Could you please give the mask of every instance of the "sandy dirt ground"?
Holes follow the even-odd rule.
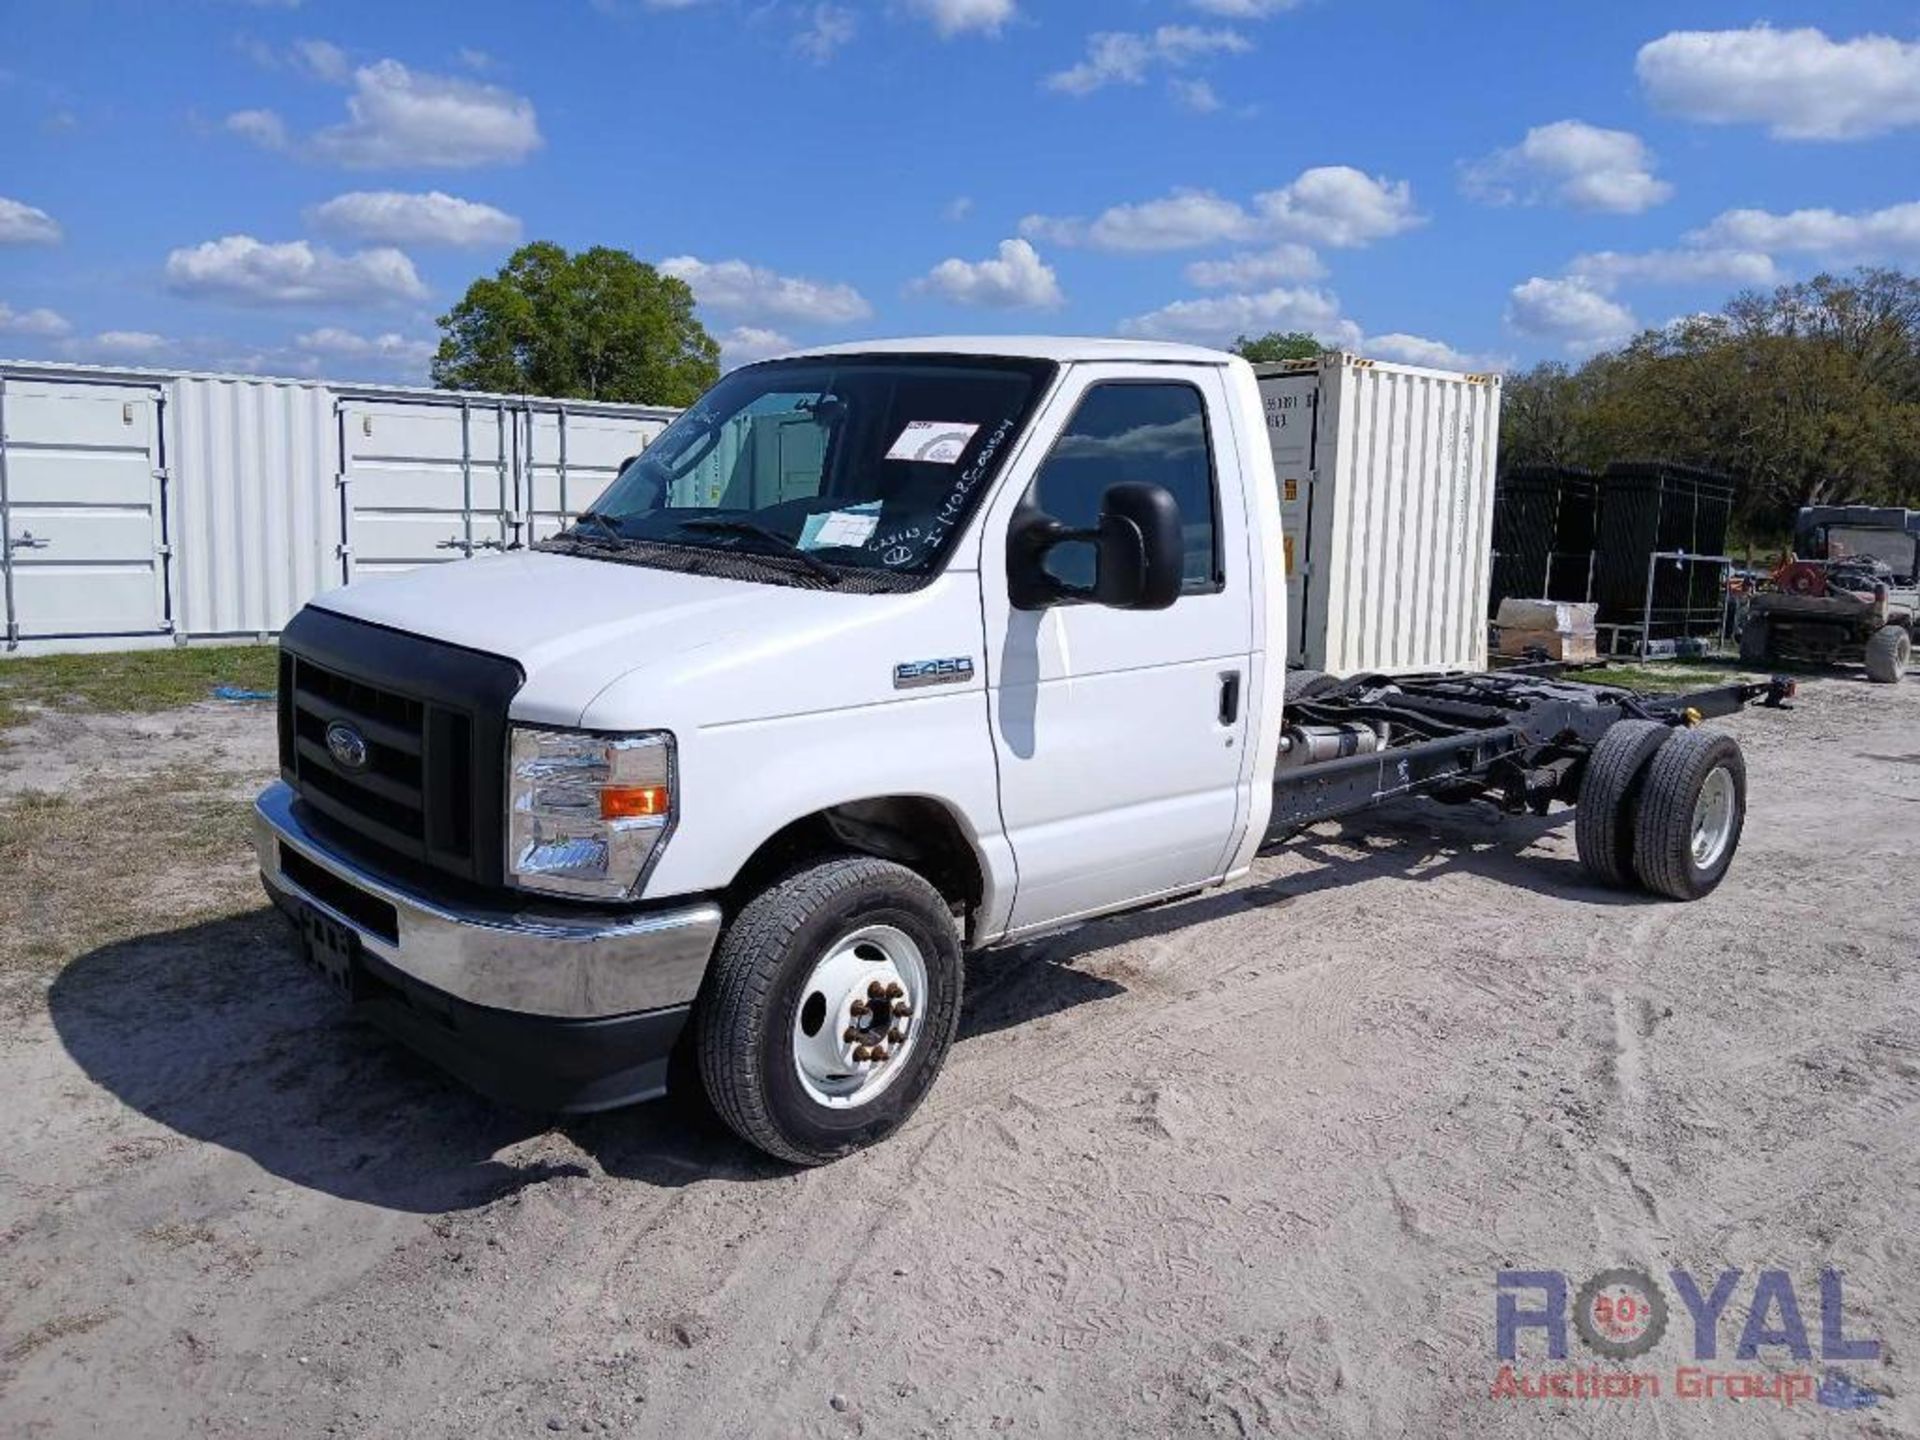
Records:
[[[1595,889],[1577,870],[1569,814],[1526,820],[1409,804],[1352,831],[1332,826],[1264,857],[1242,887],[971,962],[963,1039],[921,1113],[884,1148],[801,1174],[750,1153],[690,1102],[558,1124],[493,1110],[343,1013],[257,898],[242,845],[224,842],[163,888],[126,936],[79,947],[17,981],[0,1049],[0,1431],[10,1436],[1037,1435],[1920,1435],[1920,680],[1892,691],[1837,677],[1809,684],[1796,710],[1732,718],[1751,765],[1752,814],[1743,850],[1718,894],[1690,907]],[[1494,1399],[1496,1271],[1557,1269],[1579,1282],[1615,1265],[1743,1274],[1719,1329],[1719,1367],[1769,1375],[1820,1369],[1819,1270],[1843,1275],[1846,1336],[1878,1338],[1881,1358],[1844,1365],[1858,1409],[1715,1399]],[[61,903],[154,865],[150,842],[113,828],[115,766],[210,765],[209,806],[268,773],[270,717],[202,707],[155,717],[37,723],[0,753],[6,804],[38,786],[101,809],[101,832],[33,889]],[[1740,1363],[1734,1350],[1759,1270],[1788,1273],[1816,1352],[1804,1367],[1777,1344]],[[1633,1368],[1672,1376],[1690,1360],[1690,1328],[1676,1300],[1668,1337]],[[1529,1336],[1522,1372],[1557,1371]]]

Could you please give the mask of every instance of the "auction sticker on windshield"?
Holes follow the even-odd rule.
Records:
[[[887,454],[886,459],[952,465],[960,461],[968,444],[980,428],[979,424],[920,421],[913,421],[908,423]]]
[[[799,546],[804,549],[864,546],[873,535],[879,524],[879,503],[808,517],[798,541]]]

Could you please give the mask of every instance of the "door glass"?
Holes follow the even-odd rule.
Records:
[[[1035,479],[1030,499],[1048,514],[1076,530],[1096,527],[1103,495],[1110,486],[1127,480],[1165,487],[1178,503],[1185,541],[1184,594],[1204,593],[1221,589],[1222,578],[1217,556],[1215,482],[1202,395],[1187,384],[1112,383],[1092,386]],[[1091,544],[1071,542],[1055,546],[1047,555],[1045,569],[1055,579],[1069,586],[1090,587],[1094,580],[1094,553]]]

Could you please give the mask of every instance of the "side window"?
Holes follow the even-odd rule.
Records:
[[[1109,486],[1126,480],[1162,485],[1178,503],[1185,539],[1184,594],[1210,593],[1223,587],[1216,529],[1216,485],[1203,399],[1196,387],[1182,383],[1109,382],[1091,387],[1035,478],[1031,494],[1037,506],[1072,528],[1083,529],[1097,525],[1101,499]],[[1048,553],[1046,569],[1056,580],[1082,588],[1093,584],[1093,547],[1083,544],[1061,544]]]

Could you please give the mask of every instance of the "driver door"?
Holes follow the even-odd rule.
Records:
[[[1246,722],[1252,638],[1247,520],[1240,486],[1220,484],[1220,474],[1239,474],[1221,375],[1211,367],[1159,366],[1145,379],[1138,367],[1081,366],[1061,386],[1035,432],[1056,437],[1038,462],[1028,462],[997,495],[984,532],[982,571],[990,723],[999,767],[1002,818],[1019,874],[1009,932],[1031,930],[1204,884],[1220,875],[1248,812]],[[1005,536],[1014,511],[1025,496],[1073,528],[1092,525],[1106,487],[1129,479],[1163,485],[1180,504],[1187,553],[1182,594],[1166,611],[1125,611],[1081,601],[1022,611],[1009,600]],[[1075,585],[1091,580],[1091,546],[1072,541],[1049,555],[1048,573]]]

